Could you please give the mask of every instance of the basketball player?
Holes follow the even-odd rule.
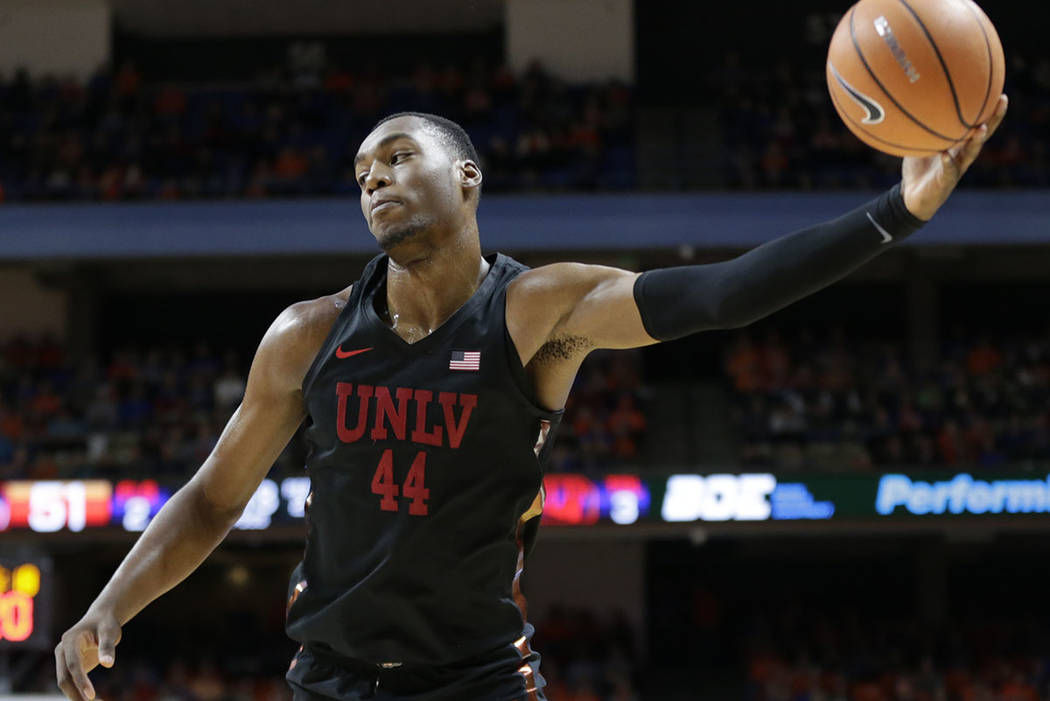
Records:
[[[460,126],[436,116],[411,113],[386,118],[364,140],[355,160],[364,218],[384,253],[369,263],[358,281],[333,295],[294,304],[279,315],[263,338],[253,362],[245,395],[209,458],[160,511],[82,619],[65,633],[56,649],[57,680],[67,698],[78,701],[95,698],[87,673],[97,665],[113,666],[122,626],[152,601],[188,576],[225,537],[291,436],[306,418],[311,481],[305,555],[291,578],[287,632],[302,645],[287,674],[296,701],[354,701],[361,699],[494,700],[543,699],[542,681],[518,581],[542,511],[541,468],[578,366],[595,348],[634,348],[708,329],[739,328],[835,281],[918,229],[941,206],[1006,112],[1004,95],[993,118],[964,143],[936,157],[904,160],[902,184],[838,219],[777,239],[728,262],[637,273],[569,262],[530,270],[502,254],[482,257],[476,214],[482,179],[475,150]]]

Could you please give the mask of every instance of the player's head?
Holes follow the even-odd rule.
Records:
[[[479,197],[482,177],[476,151],[465,131],[453,121],[426,113],[404,112],[389,116],[378,122],[361,145],[354,162],[355,174],[361,190],[361,205],[367,224],[382,248],[387,251],[426,232],[452,231],[473,224]]]

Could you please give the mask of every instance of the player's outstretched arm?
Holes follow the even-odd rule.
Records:
[[[57,683],[67,698],[73,701],[90,701],[96,695],[87,674],[99,664],[109,667],[115,663],[115,647],[121,638],[121,627],[151,602],[186,578],[224,538],[304,417],[300,385],[338,310],[330,297],[291,306],[277,318],[263,338],[253,360],[243,401],[231,418],[212,452],[191,480],[167,502],[140,537],[82,619],[64,633],[55,650]]]
[[[606,267],[564,263],[542,267],[522,274],[508,293],[508,307],[520,299],[508,319],[514,338],[542,338],[536,351],[545,344],[572,348],[574,357],[595,348],[629,348],[675,339],[706,330],[739,328],[776,311],[840,279],[882,251],[888,243],[902,239],[923,224],[907,211],[898,187],[840,218],[778,238],[731,260],[710,264],[658,269],[639,274]],[[514,321],[523,317],[520,309],[527,309],[549,325],[528,324],[540,333],[514,333]],[[529,357],[518,343],[524,360]]]
[[[612,268],[559,263],[522,274],[517,296],[531,301],[517,304],[515,310],[532,310],[514,318],[526,320],[525,327],[539,328],[540,334],[516,333],[515,338],[539,338],[532,348],[519,348],[525,361],[552,339],[574,350],[635,347],[678,338],[700,331],[743,327],[841,279],[924,224],[946,200],[1004,116],[1008,103],[1004,95],[991,119],[963,143],[934,157],[904,159],[902,183],[875,199],[834,220],[775,239],[731,260],[709,265],[684,266],[650,271],[640,275]]]

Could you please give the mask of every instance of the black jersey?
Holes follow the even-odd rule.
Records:
[[[473,296],[429,336],[409,345],[382,321],[375,310],[376,295],[385,295],[387,257],[381,254],[367,265],[304,380],[311,493],[307,501],[307,540],[303,560],[292,575],[287,620],[288,635],[315,650],[377,664],[445,664],[469,658],[522,637],[525,613],[518,583],[524,555],[530,548],[538,519],[524,520],[542,490],[542,466],[561,413],[539,408],[505,324],[506,287],[526,267],[501,254],[489,257],[490,269]]]

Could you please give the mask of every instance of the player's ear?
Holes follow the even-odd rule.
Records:
[[[480,188],[483,177],[480,167],[472,160],[462,160],[457,162],[457,170],[462,188],[470,190],[476,190]]]

